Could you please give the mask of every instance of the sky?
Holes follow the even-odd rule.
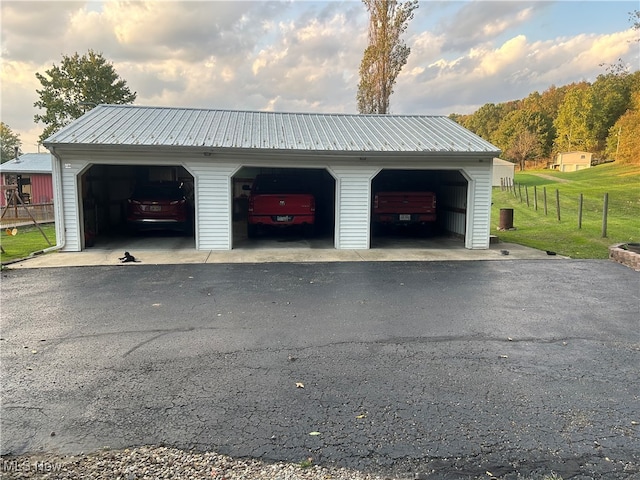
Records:
[[[60,64],[63,57],[92,50],[102,54],[137,95],[136,105],[289,112],[357,113],[356,99],[359,67],[367,42],[368,14],[362,1],[163,1],[0,1],[1,64],[0,69],[0,118],[22,141],[22,153],[39,152],[37,142],[44,125],[34,123],[34,115],[45,112],[33,106],[41,86],[35,75]],[[403,37],[412,54],[398,77],[390,103],[391,114],[443,115],[472,113],[482,105],[524,98],[533,92],[581,81],[592,82],[620,59],[632,71],[640,70],[640,43],[629,18],[632,11],[640,9],[639,1],[479,1],[421,1]]]

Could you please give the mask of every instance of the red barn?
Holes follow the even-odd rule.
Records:
[[[52,167],[50,153],[27,153],[0,165],[1,181],[3,185],[16,185],[19,193],[22,199],[25,204],[44,204],[53,202]],[[0,195],[0,206],[4,207],[7,202],[6,195]]]

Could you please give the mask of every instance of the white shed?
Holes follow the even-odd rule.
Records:
[[[506,181],[510,182],[510,184],[513,184],[514,178],[515,164],[511,162],[498,158],[493,158],[493,164],[492,185],[495,187],[500,187]]]
[[[122,205],[136,180],[142,178],[179,179],[192,184],[195,209],[195,247],[199,250],[230,250],[234,244],[234,212],[239,184],[250,182],[257,172],[279,169],[311,175],[323,186],[326,215],[336,249],[370,249],[372,190],[377,175],[384,171],[416,178],[438,194],[438,214],[443,231],[464,238],[465,247],[471,249],[489,249],[492,161],[500,150],[445,116],[401,115],[361,115],[267,112],[133,106],[127,105],[100,105],[47,139],[43,144],[52,152],[59,246],[65,251],[80,251],[85,248],[87,222],[94,222],[103,229],[115,228],[121,218]]]

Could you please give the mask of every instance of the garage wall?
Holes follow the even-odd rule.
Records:
[[[491,160],[484,160],[484,163],[479,163],[475,165],[465,167],[464,172],[471,177],[468,190],[467,215],[467,233],[465,237],[465,247],[471,249],[485,249],[489,248],[492,182],[491,171]]]
[[[437,201],[439,208],[439,214],[442,218],[441,222],[441,226],[444,230],[464,237],[466,233],[466,226],[468,194],[468,185],[461,186],[453,185],[442,189],[438,193]]]
[[[198,162],[187,162],[185,166],[191,171],[194,176],[195,187],[196,231],[196,249],[203,250],[228,250],[232,248],[232,203],[231,176],[240,168],[240,164],[228,163]]]
[[[371,180],[379,170],[379,167],[361,166],[337,166],[333,165],[329,169],[336,179],[336,231],[334,241],[335,249],[368,249],[370,245],[370,237],[369,233],[370,223]]]
[[[80,227],[80,220],[82,217],[82,207],[79,197],[79,193],[78,179],[81,172],[88,166],[88,162],[83,160],[64,160],[61,166],[61,198],[64,220],[64,232],[65,244],[62,251],[81,251],[83,246],[82,237],[83,233]]]
[[[361,162],[351,160],[319,157],[314,160],[291,157],[273,162],[269,158],[262,157],[230,156],[226,158],[188,158],[184,153],[135,155],[122,153],[118,154],[98,155],[65,155],[61,163],[61,187],[60,199],[63,206],[66,243],[64,251],[79,251],[83,248],[81,224],[82,206],[78,196],[78,175],[90,164],[181,164],[194,176],[196,201],[196,248],[200,250],[228,250],[232,248],[232,176],[244,164],[274,167],[292,167],[304,164],[306,168],[327,168],[336,180],[336,210],[334,247],[340,249],[370,249],[371,180],[383,168],[410,169],[459,170],[468,181],[466,198],[454,189],[449,192],[466,210],[466,215],[451,216],[449,230],[465,236],[465,247],[476,249],[489,248],[491,193],[491,158],[481,159],[458,158],[434,159],[417,158],[403,159],[379,158]]]

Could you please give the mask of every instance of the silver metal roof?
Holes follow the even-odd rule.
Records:
[[[5,173],[52,173],[51,157],[51,153],[28,153],[19,156],[17,159],[13,159],[0,165],[0,172]]]
[[[86,146],[125,146],[198,147],[208,149],[225,149],[353,153],[387,152],[391,153],[446,152],[472,152],[498,154],[499,149],[445,116],[399,115],[363,115],[307,113],[289,113],[135,106],[127,105],[99,105],[47,139],[43,145],[53,147],[65,145]]]

